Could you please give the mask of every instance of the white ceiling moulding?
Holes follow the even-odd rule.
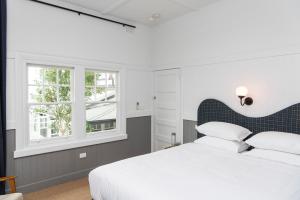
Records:
[[[85,12],[78,10],[73,9],[68,7],[62,6],[56,4],[50,3],[44,1],[36,0],[28,0],[30,1],[41,4],[47,6],[53,7],[59,9],[71,12],[76,13],[79,15],[84,15],[90,17],[96,18],[100,20],[106,21],[107,22],[116,24],[120,25],[124,27],[136,28],[136,26],[122,22],[115,20],[99,16]]]
[[[151,67],[154,71],[157,70],[163,70],[175,68],[184,68],[205,67],[209,67],[213,65],[217,65],[229,63],[243,62],[250,61],[267,59],[280,57],[289,56],[300,55],[300,45],[289,45],[281,47],[268,49],[266,49],[262,50],[262,49],[254,51],[255,52],[228,55],[220,57],[220,56],[205,58],[201,57],[190,62],[186,62],[166,63],[155,63],[151,65]]]

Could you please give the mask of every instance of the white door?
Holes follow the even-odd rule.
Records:
[[[159,150],[171,145],[171,134],[176,132],[176,142],[182,143],[182,135],[180,119],[181,108],[180,97],[180,69],[172,69],[170,70],[156,71],[154,75],[154,113],[153,120],[154,118],[153,127],[152,148],[155,151]]]

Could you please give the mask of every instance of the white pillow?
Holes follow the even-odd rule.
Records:
[[[246,143],[256,148],[263,149],[272,150],[290,153],[296,154],[300,154],[300,135],[290,133],[278,132],[271,131],[269,132],[262,132],[255,135],[246,141]]]
[[[248,145],[244,142],[231,141],[209,136],[204,136],[194,141],[194,143],[201,144],[206,144],[206,145],[221,149],[226,150],[237,153],[243,152],[249,148],[249,145]]]
[[[208,122],[206,123],[195,127],[198,132],[208,136],[211,136],[229,140],[236,141],[241,141],[251,134],[251,131],[243,127],[233,124],[222,122]]]
[[[274,161],[285,163],[287,164],[300,166],[300,155],[293,154],[276,151],[271,150],[257,149],[253,149],[253,150],[243,153],[243,155],[247,155],[259,158],[261,158]]]

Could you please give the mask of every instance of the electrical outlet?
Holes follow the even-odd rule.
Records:
[[[79,156],[80,159],[86,158],[87,157],[87,153],[85,151],[84,153],[80,153]]]

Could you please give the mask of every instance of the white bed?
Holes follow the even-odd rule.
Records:
[[[169,199],[176,200],[191,199],[213,200],[300,200],[300,166],[286,164],[274,161],[257,158],[241,154],[234,153],[203,145],[192,143],[181,145],[181,146],[149,154],[128,159],[99,167],[89,173],[89,178],[91,193],[94,200],[165,200]]]

